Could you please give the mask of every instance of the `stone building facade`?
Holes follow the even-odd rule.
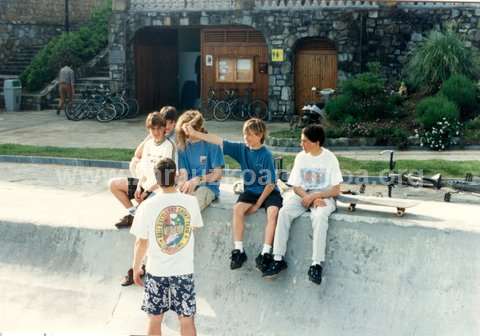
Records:
[[[443,3],[396,2],[321,0],[302,1],[288,0],[283,1],[261,0],[250,1],[233,0],[174,1],[164,0],[114,0],[114,13],[110,29],[110,51],[117,56],[110,67],[114,87],[125,87],[135,95],[135,59],[134,38],[137,33],[147,27],[152,27],[173,29],[184,27],[219,27],[242,26],[252,27],[262,33],[265,38],[269,51],[280,48],[284,53],[284,60],[279,62],[270,61],[268,65],[269,85],[268,92],[270,108],[273,114],[293,110],[295,95],[295,59],[296,47],[302,38],[320,38],[331,42],[336,46],[338,65],[338,76],[340,80],[364,70],[368,62],[380,62],[386,75],[393,79],[398,77],[413,46],[424,38],[430,30],[451,27],[467,39],[469,45],[480,47],[480,8],[473,4]]]
[[[14,53],[16,49],[24,46],[37,45],[44,45],[53,37],[63,32],[65,15],[65,0],[0,0],[0,62],[6,59],[10,55]],[[73,1],[69,0],[69,15],[70,21],[73,26],[85,22],[89,17],[94,8],[106,0],[91,0]]]

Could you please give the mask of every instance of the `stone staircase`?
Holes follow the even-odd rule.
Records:
[[[42,45],[31,45],[33,46],[24,47],[17,50],[14,55],[13,55],[2,64],[0,64],[0,92],[3,92],[4,79],[16,78],[28,67],[35,56],[43,47]]]

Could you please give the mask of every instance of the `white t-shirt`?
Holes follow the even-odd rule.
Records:
[[[334,186],[342,183],[343,179],[338,160],[334,154],[327,149],[323,148],[320,155],[314,156],[303,151],[296,156],[292,170],[289,177],[288,184],[298,187],[302,187],[304,190],[311,191],[325,191]]]
[[[175,144],[169,139],[165,138],[163,142],[156,144],[154,140],[150,139],[145,142],[140,162],[136,165],[136,175],[140,181],[140,185],[144,190],[148,190],[156,184],[157,184],[156,178],[154,172],[155,165],[163,158],[172,158],[178,166],[176,148]]]
[[[193,228],[204,226],[196,197],[178,192],[174,193],[158,193],[143,202],[136,212],[130,232],[138,238],[148,240],[147,261],[146,269],[151,275],[164,277],[194,274],[194,241]]]

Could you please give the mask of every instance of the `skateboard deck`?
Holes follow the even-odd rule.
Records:
[[[343,203],[349,204],[348,210],[351,212],[355,211],[358,204],[370,205],[375,206],[392,207],[397,209],[397,216],[402,217],[405,213],[407,208],[409,208],[418,205],[420,202],[413,200],[400,199],[392,198],[388,198],[368,196],[352,195],[341,195],[337,197],[337,200]]]

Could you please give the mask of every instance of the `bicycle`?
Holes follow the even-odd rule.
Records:
[[[80,101],[74,101],[68,104],[65,111],[66,116],[68,120],[77,121],[87,119],[92,119],[96,118],[99,122],[108,122],[112,120],[116,117],[117,113],[114,106],[107,97],[103,96],[97,92],[87,89],[82,95]]]
[[[219,101],[215,105],[213,112],[213,116],[215,120],[219,121],[223,121],[227,120],[230,116],[231,114],[231,110],[230,106],[232,102],[236,99],[237,95],[236,94],[235,89],[225,89],[224,92],[224,99]]]
[[[220,100],[216,97],[216,91],[211,87],[210,86],[208,93],[207,103],[205,107],[202,106],[202,113],[205,120],[208,121],[212,120],[214,116],[213,117],[213,112],[216,105]]]
[[[239,120],[245,120],[251,118],[258,118],[264,120],[268,119],[268,107],[267,103],[260,99],[253,99],[253,93],[254,89],[250,88],[245,89],[246,95],[242,97],[239,97],[230,104],[231,112],[234,119]]]
[[[241,97],[237,95],[237,90],[234,89],[226,90],[226,97],[223,101],[218,102],[214,109],[214,118],[219,121],[223,121],[227,119],[231,116],[236,120],[245,120],[249,118],[258,118],[264,120],[268,119],[268,106],[266,102],[260,99],[253,99],[253,88],[247,88],[245,96]]]

